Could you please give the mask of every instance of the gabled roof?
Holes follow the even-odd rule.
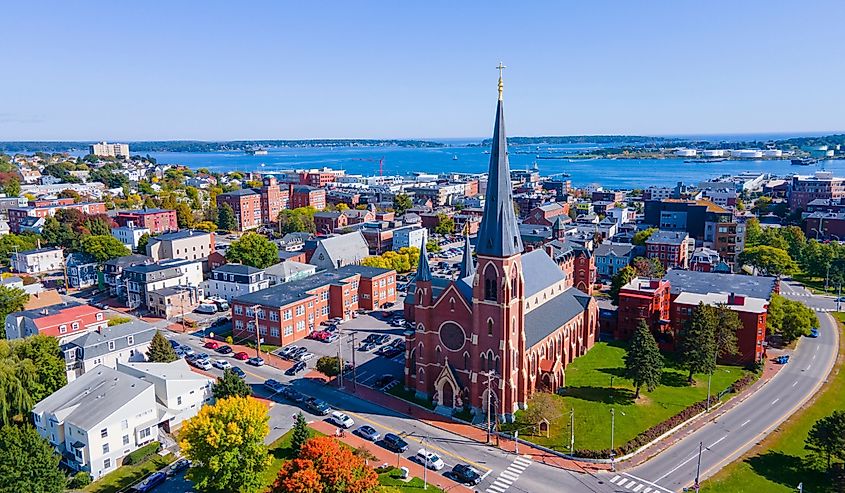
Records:
[[[264,270],[250,266],[241,264],[233,263],[227,263],[213,270],[213,272],[228,273],[248,276],[254,274],[262,272]]]
[[[560,268],[548,255],[543,249],[537,249],[521,256],[524,281],[524,297],[529,297],[559,282],[565,280],[565,276]]]
[[[354,261],[360,260],[369,255],[369,249],[366,241],[360,231],[319,239],[318,243],[323,246],[330,259],[332,264],[336,266],[336,261],[343,259]]]
[[[156,328],[150,324],[139,320],[134,320],[129,322],[86,333],[62,345],[63,350],[75,347],[82,351],[81,359],[89,359],[120,351],[135,346],[150,342],[155,334]],[[128,341],[127,336],[132,336],[134,341],[130,345]],[[114,349],[109,349],[109,342],[113,344]]]
[[[575,288],[571,287],[525,314],[525,329],[526,347],[531,348],[567,322],[580,315],[589,305],[591,297]]]
[[[472,257],[471,248],[472,250],[468,234],[464,234],[464,244],[462,258],[460,264],[459,278],[463,278],[473,276],[476,271],[475,263]]]
[[[614,243],[615,244],[607,243],[603,243],[594,249],[593,255],[597,257],[604,257],[608,256],[621,257],[630,257],[634,249],[634,245],[627,243],[622,244]]]

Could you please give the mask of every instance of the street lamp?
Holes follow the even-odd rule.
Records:
[[[615,471],[615,464],[614,460],[616,455],[614,449],[615,448],[614,443],[615,419],[615,409],[611,407],[610,411],[611,417],[611,444],[610,449],[611,471]],[[625,416],[625,412],[619,411],[624,416]]]

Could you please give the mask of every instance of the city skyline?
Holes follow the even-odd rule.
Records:
[[[511,136],[622,134],[630,135],[823,134],[844,130],[838,116],[845,107],[836,90],[845,83],[845,70],[835,63],[837,42],[834,21],[845,13],[845,6],[831,1],[802,5],[800,10],[785,2],[716,3],[706,11],[668,2],[642,5],[544,3],[525,6],[459,4],[398,5],[388,10],[373,3],[333,6],[331,10],[272,3],[252,4],[247,8],[218,4],[155,4],[141,8],[128,5],[13,5],[8,7],[6,68],[12,73],[0,82],[0,91],[11,96],[0,113],[0,140],[108,140],[112,141],[349,138],[475,138],[489,134],[490,99],[495,93],[495,65],[501,60],[509,67],[505,72],[505,100],[508,107]],[[109,22],[89,24],[106,11]]]

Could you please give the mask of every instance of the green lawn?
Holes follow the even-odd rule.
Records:
[[[633,402],[634,390],[630,380],[623,378],[625,347],[617,343],[597,343],[587,354],[576,359],[566,370],[566,395],[554,397],[558,405],[555,419],[551,421],[550,436],[530,436],[527,428],[521,431],[520,436],[544,446],[565,452],[569,452],[570,432],[570,410],[574,408],[575,449],[603,450],[610,447],[611,407],[616,411],[614,445],[618,447],[643,431],[674,415],[694,403],[705,399],[707,395],[707,375],[695,375],[696,384],[692,386],[687,385],[687,372],[668,365],[675,365],[669,357],[663,373],[663,384],[653,392],[642,390],[640,400]],[[713,396],[747,373],[741,367],[720,365],[712,377]],[[517,413],[517,427],[525,426],[518,423],[521,413]]]
[[[379,475],[379,483],[384,486],[391,486],[404,493],[414,493],[426,491],[426,492],[441,493],[445,491],[435,485],[442,480],[440,477],[432,473],[429,477],[431,482],[428,485],[428,489],[424,489],[424,481],[420,478],[415,477],[407,482],[401,479],[401,473],[398,468],[394,468]]]
[[[123,466],[87,486],[84,491],[90,493],[115,493],[128,487],[140,481],[146,476],[170,464],[175,458],[171,453],[163,457],[157,454],[153,454],[148,460],[139,464]]]
[[[799,282],[815,294],[821,294],[836,295],[836,287],[830,283],[828,286],[828,291],[825,293],[824,287],[825,283],[823,277],[814,277],[801,273],[791,276],[794,280]]]
[[[787,493],[794,492],[798,483],[803,481],[804,491],[817,493],[834,492],[831,482],[823,472],[823,468],[815,467],[808,461],[809,455],[803,445],[809,430],[817,420],[829,415],[835,410],[845,410],[845,398],[841,392],[845,387],[845,374],[842,370],[845,363],[845,333],[840,332],[840,354],[830,379],[811,402],[786,421],[760,444],[744,456],[743,460],[734,462],[703,484],[702,491],[708,493],[754,493],[758,492],[777,493]],[[845,313],[834,313],[839,322],[845,322]]]
[[[418,398],[413,390],[407,390],[401,383],[388,389],[387,393],[406,401],[411,402],[432,410],[436,407],[431,401]]]

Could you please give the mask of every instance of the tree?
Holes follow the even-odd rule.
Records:
[[[708,306],[700,303],[693,311],[680,333],[680,351],[682,367],[689,371],[688,380],[691,385],[694,381],[693,373],[710,373],[715,370],[715,354],[716,350],[714,328],[717,322],[714,315],[714,311]]]
[[[128,255],[131,253],[129,249],[115,237],[110,235],[98,235],[94,236],[87,236],[81,239],[81,249],[82,252],[91,256],[98,262],[104,262],[111,259]]]
[[[266,237],[250,231],[238,240],[232,242],[226,253],[226,259],[230,262],[239,262],[243,264],[262,269],[266,268],[279,262],[278,251],[278,247]]]
[[[437,217],[437,223],[433,230],[435,234],[443,235],[452,234],[455,230],[455,223],[453,218],[448,215],[444,213],[438,213],[436,217]]]
[[[813,453],[818,458],[825,460],[827,469],[830,469],[832,458],[837,458],[841,460],[845,460],[845,411],[834,411],[832,415],[819,419],[811,428],[805,441],[805,447]]]
[[[635,399],[639,398],[641,387],[645,386],[649,392],[654,391],[660,383],[662,375],[663,359],[656,341],[647,323],[641,319],[629,344],[628,350],[625,356],[625,376],[633,381],[635,388]]]
[[[179,228],[192,228],[194,224],[194,218],[193,211],[189,205],[184,203],[178,203],[175,208],[177,216],[177,223]]]
[[[11,253],[29,250],[36,248],[38,239],[38,235],[18,235],[10,233],[2,236],[0,236],[0,260],[4,265],[8,265],[10,261],[10,257]]]
[[[765,275],[781,276],[790,274],[797,270],[797,266],[786,251],[782,249],[763,245],[748,247],[739,254],[738,259],[741,264],[747,265],[751,266]]]
[[[306,420],[301,412],[298,412],[295,416],[291,440],[291,447],[297,455],[305,442],[309,439],[310,435]]]
[[[319,358],[316,364],[316,368],[318,371],[331,378],[337,376],[340,372],[340,359],[336,356],[324,356]]]
[[[215,232],[218,227],[214,222],[210,221],[201,221],[193,225],[194,229],[210,232]]]
[[[535,426],[544,421],[551,422],[561,415],[558,399],[552,394],[548,392],[537,392],[531,399],[528,408],[522,413],[522,421],[533,426]]]
[[[393,206],[394,210],[397,215],[403,215],[409,209],[413,206],[413,202],[410,196],[406,194],[402,193],[395,196],[393,202]]]
[[[635,233],[632,239],[631,243],[638,246],[644,246],[646,241],[656,232],[659,230],[654,227],[639,231]]]
[[[231,369],[227,367],[222,375],[212,387],[212,392],[215,398],[219,400],[231,397],[249,397],[252,393],[250,386]]]
[[[65,189],[58,193],[58,198],[69,198],[73,199],[74,203],[78,203],[82,201],[82,198],[80,194],[74,190],[70,189]]]
[[[743,324],[737,313],[724,305],[719,305],[715,307],[715,317],[714,334],[716,350],[720,356],[730,356],[737,355],[739,352],[737,341],[738,341],[737,335],[739,331],[743,329]]]
[[[442,249],[439,243],[434,239],[431,239],[426,242],[426,248],[427,252],[433,253],[437,253],[441,251]]]
[[[273,487],[273,493],[373,493],[379,488],[378,476],[373,469],[367,466],[362,458],[356,455],[351,448],[328,436],[313,437],[304,443],[297,458],[284,464]]]
[[[14,178],[6,181],[3,185],[3,192],[9,197],[19,197],[21,190],[20,180]]]
[[[665,268],[658,258],[650,258],[638,257],[633,260],[632,264],[638,275],[642,277],[655,278],[661,278],[665,273]]]
[[[267,407],[262,403],[250,397],[230,397],[218,401],[213,405],[202,407],[198,414],[185,423],[180,433],[182,451],[194,463],[188,475],[195,483],[195,488],[201,492],[222,491],[252,493],[262,489],[261,473],[268,467],[271,461],[264,440],[269,431]]]
[[[228,203],[223,203],[218,209],[217,225],[219,229],[229,231],[238,230],[238,222],[232,208]]]
[[[0,285],[0,320],[5,322],[7,314],[23,310],[24,305],[29,301],[29,295],[24,291],[22,289]],[[5,330],[0,331],[0,339],[5,337]]]
[[[797,301],[789,300],[778,294],[773,294],[769,303],[767,317],[767,330],[771,333],[779,333],[787,343],[792,341],[803,335],[808,335],[812,327],[818,326],[818,318],[814,311]]]
[[[756,218],[749,218],[746,222],[746,248],[748,247],[760,245],[763,237],[763,232],[758,219]]]
[[[56,391],[67,383],[66,376],[65,362],[60,352],[57,338],[44,335],[37,335],[31,337],[9,341],[0,341],[0,419],[4,425],[17,420],[30,412],[34,404]]]
[[[614,305],[618,305],[619,299],[619,292],[623,286],[627,284],[637,277],[637,272],[632,266],[625,266],[614,275],[612,279],[609,294]]]
[[[316,233],[316,226],[314,222],[314,214],[318,211],[313,207],[301,207],[290,210],[282,210],[279,214],[277,218],[279,230],[280,234],[285,234],[295,232],[303,232]]]
[[[178,357],[169,341],[162,335],[160,331],[157,330],[151,341],[147,354],[147,360],[151,362],[164,363],[168,363],[176,360]]]
[[[149,242],[151,237],[149,233],[143,233],[139,238],[137,243],[136,252],[143,255],[146,255],[146,248]]]
[[[65,491],[66,485],[66,476],[59,467],[60,457],[46,439],[42,438],[31,425],[18,426],[4,425],[0,431],[0,493],[16,493],[23,492],[46,493],[61,493]]]

